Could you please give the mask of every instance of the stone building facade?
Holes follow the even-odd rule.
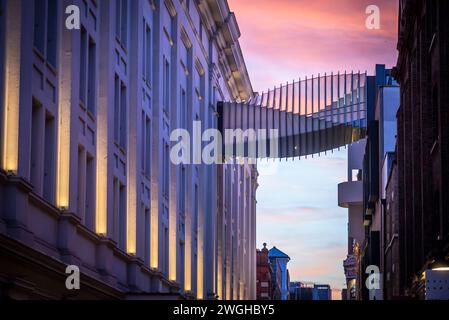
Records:
[[[170,162],[171,133],[174,128],[183,128],[193,135],[193,121],[201,121],[202,130],[217,127],[217,100],[247,100],[253,93],[238,40],[240,34],[236,20],[226,1],[204,0],[72,0],[0,0],[0,127],[1,131],[0,194],[0,287],[2,295],[14,298],[164,298],[232,299],[255,298],[255,278],[249,270],[255,270],[255,199],[257,172],[255,165],[231,163],[224,165],[188,164],[176,165]],[[66,265],[77,265],[81,273],[81,290],[69,291],[64,287]],[[80,28],[68,29],[66,23],[69,14],[80,15]]]

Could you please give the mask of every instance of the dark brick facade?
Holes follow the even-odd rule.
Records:
[[[395,160],[394,160],[390,171],[385,193],[386,197],[385,202],[385,247],[384,251],[385,257],[385,265],[384,298],[387,300],[392,300],[400,298],[400,277],[401,263],[399,253],[399,214],[397,197],[398,195],[398,187],[397,164]]]
[[[423,283],[421,279],[422,273],[437,256],[444,256],[443,252],[447,252],[449,241],[449,87],[449,0],[400,0],[400,5],[398,49],[399,55],[395,75],[401,86],[401,105],[398,112],[397,157],[399,229],[400,257],[401,264],[400,277],[400,294],[423,299]]]

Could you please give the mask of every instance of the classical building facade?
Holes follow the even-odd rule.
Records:
[[[231,163],[223,165],[189,164],[174,165],[170,160],[171,131],[182,127],[194,136],[193,121],[201,121],[202,130],[217,127],[217,100],[247,100],[253,93],[238,41],[240,35],[236,20],[226,1],[152,0],[61,0],[0,0],[0,127],[1,131],[0,200],[0,287],[2,295],[14,298],[144,298],[180,297],[204,299],[232,299],[255,298],[255,243],[255,199],[257,172],[255,166],[247,163]],[[65,286],[66,265],[77,265],[81,273],[81,290],[68,291]],[[69,17],[78,13],[80,18],[80,28],[70,29],[77,23]]]
[[[401,261],[399,294],[424,299],[424,272],[435,267],[435,261],[448,265],[449,233],[449,145],[449,111],[448,107],[449,101],[449,2],[441,0],[401,0],[399,14],[399,36],[398,45],[399,55],[395,75],[401,86],[401,103],[397,117],[398,126],[397,145],[397,163],[400,261]]]

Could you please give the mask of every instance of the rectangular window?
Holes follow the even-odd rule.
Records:
[[[40,159],[42,147],[41,148],[42,126],[42,121],[43,117],[42,113],[44,112],[43,108],[39,102],[33,100],[32,111],[31,136],[31,144],[30,167],[30,181],[34,188],[34,192],[40,193],[42,184],[40,171],[41,165],[41,161]]]
[[[54,201],[54,184],[55,180],[54,173],[55,164],[54,166],[56,152],[55,147],[55,122],[54,118],[51,114],[47,113],[45,120],[44,132],[45,136],[44,141],[45,144],[44,149],[44,163],[43,186],[43,197],[52,204]]]
[[[147,23],[146,25],[145,19],[144,22],[143,44],[143,46],[142,69],[144,81],[149,85],[151,82],[151,30]]]
[[[34,19],[34,37],[33,42],[34,46],[46,59],[53,67],[56,67],[57,35],[57,29],[56,25],[57,21],[57,0],[35,0]]]
[[[195,235],[197,234],[198,230],[198,217],[199,199],[198,190],[198,186],[199,185],[195,184],[194,191],[194,201],[193,220],[193,224]]]
[[[181,241],[180,240],[178,249],[179,251],[179,255],[180,265],[183,266],[184,266],[185,262],[185,246],[183,242]],[[178,268],[178,269],[180,273],[179,279],[178,281],[181,285],[182,288],[184,286],[185,268],[183,267]]]
[[[164,56],[163,62],[164,60],[163,79],[163,107],[164,111],[168,116],[169,111],[170,95],[170,68],[169,63],[165,57]]]
[[[124,149],[126,149],[126,141],[127,119],[127,96],[126,87],[123,82],[122,84],[121,82],[120,95],[120,138],[119,142],[120,146]]]
[[[185,203],[186,183],[186,169],[184,165],[183,164],[181,168],[180,181],[179,198],[180,204],[179,202],[180,213],[183,217],[185,214]]]
[[[85,199],[85,225],[92,230],[94,229],[94,224],[95,220],[94,216],[95,208],[95,172],[94,159],[91,155],[87,153],[86,156],[86,176]]]
[[[46,0],[35,0],[34,19],[34,47],[40,51],[45,56],[45,33],[46,25],[45,21],[46,15]]]
[[[129,12],[128,5],[128,0],[117,0],[116,3],[116,37],[120,44],[125,48],[127,47],[128,25],[128,16]]]
[[[164,197],[168,198],[169,196],[169,164],[170,160],[169,155],[169,144],[165,142],[164,141],[163,150],[163,193]]]
[[[85,171],[86,160],[85,151],[84,147],[80,145],[78,148],[78,156],[77,179],[78,183],[77,188],[77,214],[84,218],[85,210],[85,204],[86,188],[85,177],[86,169]]]
[[[116,74],[115,78],[114,87],[114,139],[117,144],[119,140],[119,135],[120,115],[120,80]]]
[[[181,88],[181,108],[180,112],[181,112],[180,122],[180,127],[184,129],[188,129],[187,126],[187,103],[186,94],[185,90]]]
[[[51,113],[47,112],[43,106],[37,101],[33,100],[32,104],[31,125],[31,138],[30,161],[30,181],[34,188],[35,193],[41,196],[50,203],[54,203],[55,183],[55,175],[54,171],[55,167],[56,142],[55,127],[55,122],[54,117]]]
[[[58,17],[57,8],[57,4],[58,0],[48,0],[48,6],[47,11],[48,9],[47,20],[47,40],[46,57],[48,62],[54,67],[56,67],[56,63],[57,41],[57,15]]]
[[[119,213],[119,222],[118,231],[119,229],[118,242],[119,248],[120,248],[125,251],[126,251],[126,227],[127,229],[126,222],[126,189],[125,185],[124,185],[120,183],[119,186],[119,207],[118,205]]]
[[[112,236],[115,241],[118,242],[119,236],[119,184],[118,179],[114,176],[113,183],[113,221]]]
[[[125,85],[116,74],[114,88],[114,139],[117,144],[124,150],[126,150],[126,141],[127,119],[127,94]]]
[[[143,245],[145,251],[144,254],[145,263],[149,266],[150,258],[150,244],[151,220],[150,211],[147,207],[144,210],[144,222],[145,220],[144,229],[144,242],[145,240],[144,247]]]
[[[88,58],[88,67],[87,98],[87,109],[93,114],[95,114],[96,104],[96,45],[93,39],[89,37]]]
[[[141,149],[141,171],[144,172],[145,172],[145,162],[146,144],[146,134],[145,136],[146,128],[146,123],[145,121],[146,115],[144,111],[142,111],[141,114],[141,134],[142,138]]]
[[[145,170],[145,174],[148,178],[150,177],[151,169],[151,125],[150,118],[146,116],[145,125],[146,130],[145,133]]]
[[[79,91],[80,89],[79,97],[81,101],[85,104],[86,104],[86,85],[87,63],[87,49],[86,51],[87,43],[87,32],[85,28],[81,26],[80,39],[80,76]]]

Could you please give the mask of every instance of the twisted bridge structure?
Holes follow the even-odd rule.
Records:
[[[354,142],[364,137],[366,133],[367,101],[367,73],[343,73],[334,74],[301,79],[286,84],[256,95],[246,102],[222,102],[218,103],[219,127],[224,138],[223,149],[224,158],[235,157],[264,158],[293,158],[317,154],[338,148]]]

